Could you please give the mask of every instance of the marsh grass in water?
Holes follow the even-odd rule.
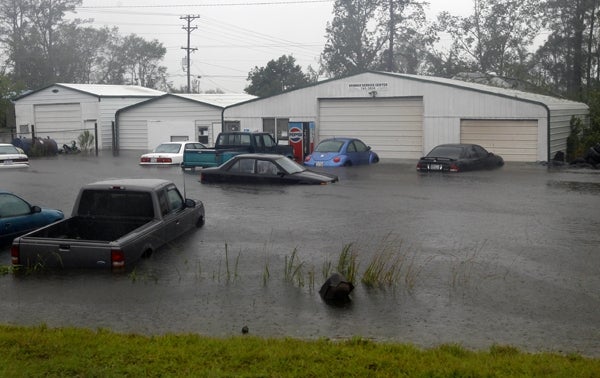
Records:
[[[304,266],[304,262],[300,261],[297,248],[294,248],[290,256],[285,256],[284,276],[284,280],[287,282],[296,283],[299,287],[303,287],[305,282],[304,274],[303,270]]]
[[[390,286],[398,284],[400,280],[403,265],[407,256],[402,250],[402,241],[397,238],[392,238],[389,233],[377,246],[372,258],[369,262],[361,278],[362,283],[369,287],[373,287]]]
[[[344,245],[338,259],[337,269],[338,273],[342,274],[347,280],[351,282],[355,282],[359,266],[357,259],[357,253],[354,248],[354,243],[349,243]]]
[[[249,335],[226,338],[205,337],[193,334],[144,336],[133,334],[120,334],[104,330],[91,330],[68,328],[52,329],[42,325],[35,327],[0,326],[0,377],[124,377],[165,377],[176,376],[201,377],[399,377],[597,377],[600,370],[600,359],[588,358],[576,354],[564,355],[552,353],[524,353],[510,346],[494,345],[487,350],[473,351],[451,344],[428,349],[422,349],[411,345],[391,343],[377,343],[357,337],[346,340],[334,341],[323,339],[309,341],[289,338],[275,339],[261,338]]]

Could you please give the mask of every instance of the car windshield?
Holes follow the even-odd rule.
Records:
[[[0,154],[20,154],[20,152],[13,146],[0,146]]]
[[[302,172],[306,170],[306,168],[305,167],[286,157],[283,157],[276,160],[276,162],[283,168],[286,173],[291,174]]]
[[[459,159],[461,155],[462,148],[457,146],[437,146],[427,154],[427,157],[441,157],[453,159]]]
[[[320,142],[314,150],[316,152],[339,152],[341,149],[344,143],[344,141],[338,140],[326,140],[321,142]]]
[[[181,150],[181,145],[179,144],[162,144],[158,146],[157,146],[154,152],[161,153],[177,153]]]

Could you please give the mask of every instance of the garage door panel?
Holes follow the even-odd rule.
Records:
[[[70,144],[72,140],[76,140],[83,130],[83,125],[81,107],[79,103],[66,103],[64,104],[41,104],[34,105],[34,113],[36,132],[40,135],[48,136],[56,141],[59,146],[66,144]]]
[[[122,122],[119,126],[119,148],[126,150],[146,150],[148,142],[148,126],[146,120],[127,120],[126,122]]]
[[[491,151],[501,156],[507,161],[537,161],[537,155],[538,129],[537,120],[461,120],[461,135],[460,139],[462,143],[471,143],[478,144]]]
[[[391,158],[410,159],[420,157],[422,153],[423,127],[423,105],[421,99],[409,98],[363,98],[359,99],[328,99],[319,101],[319,109],[318,136],[321,140],[325,138],[347,136],[361,139],[383,158]]]
[[[493,137],[497,141],[526,141],[537,142],[537,135],[525,134],[520,135],[514,134],[496,134],[474,133],[470,133],[462,136],[461,140],[481,140],[487,138]]]

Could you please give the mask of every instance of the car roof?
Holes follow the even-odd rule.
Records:
[[[285,156],[280,154],[276,154],[256,153],[247,153],[245,154],[239,154],[234,156],[234,158],[252,158],[271,159],[278,159]]]
[[[328,138],[321,140],[321,142],[326,141],[337,140],[344,141],[357,140],[357,138],[347,137],[331,137],[333,138]]]
[[[480,146],[476,144],[454,143],[450,143],[452,144],[443,144],[435,146],[434,148],[439,147],[453,147],[464,148],[472,146]]]

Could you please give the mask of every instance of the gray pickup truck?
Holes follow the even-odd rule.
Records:
[[[96,182],[84,186],[80,190],[73,209],[71,217],[41,228],[14,239],[11,249],[12,264],[17,267],[24,267],[45,269],[60,268],[109,268],[122,271],[143,257],[147,257],[160,247],[186,232],[192,229],[203,226],[206,219],[203,202],[184,198],[172,182],[159,179],[123,179]]]

